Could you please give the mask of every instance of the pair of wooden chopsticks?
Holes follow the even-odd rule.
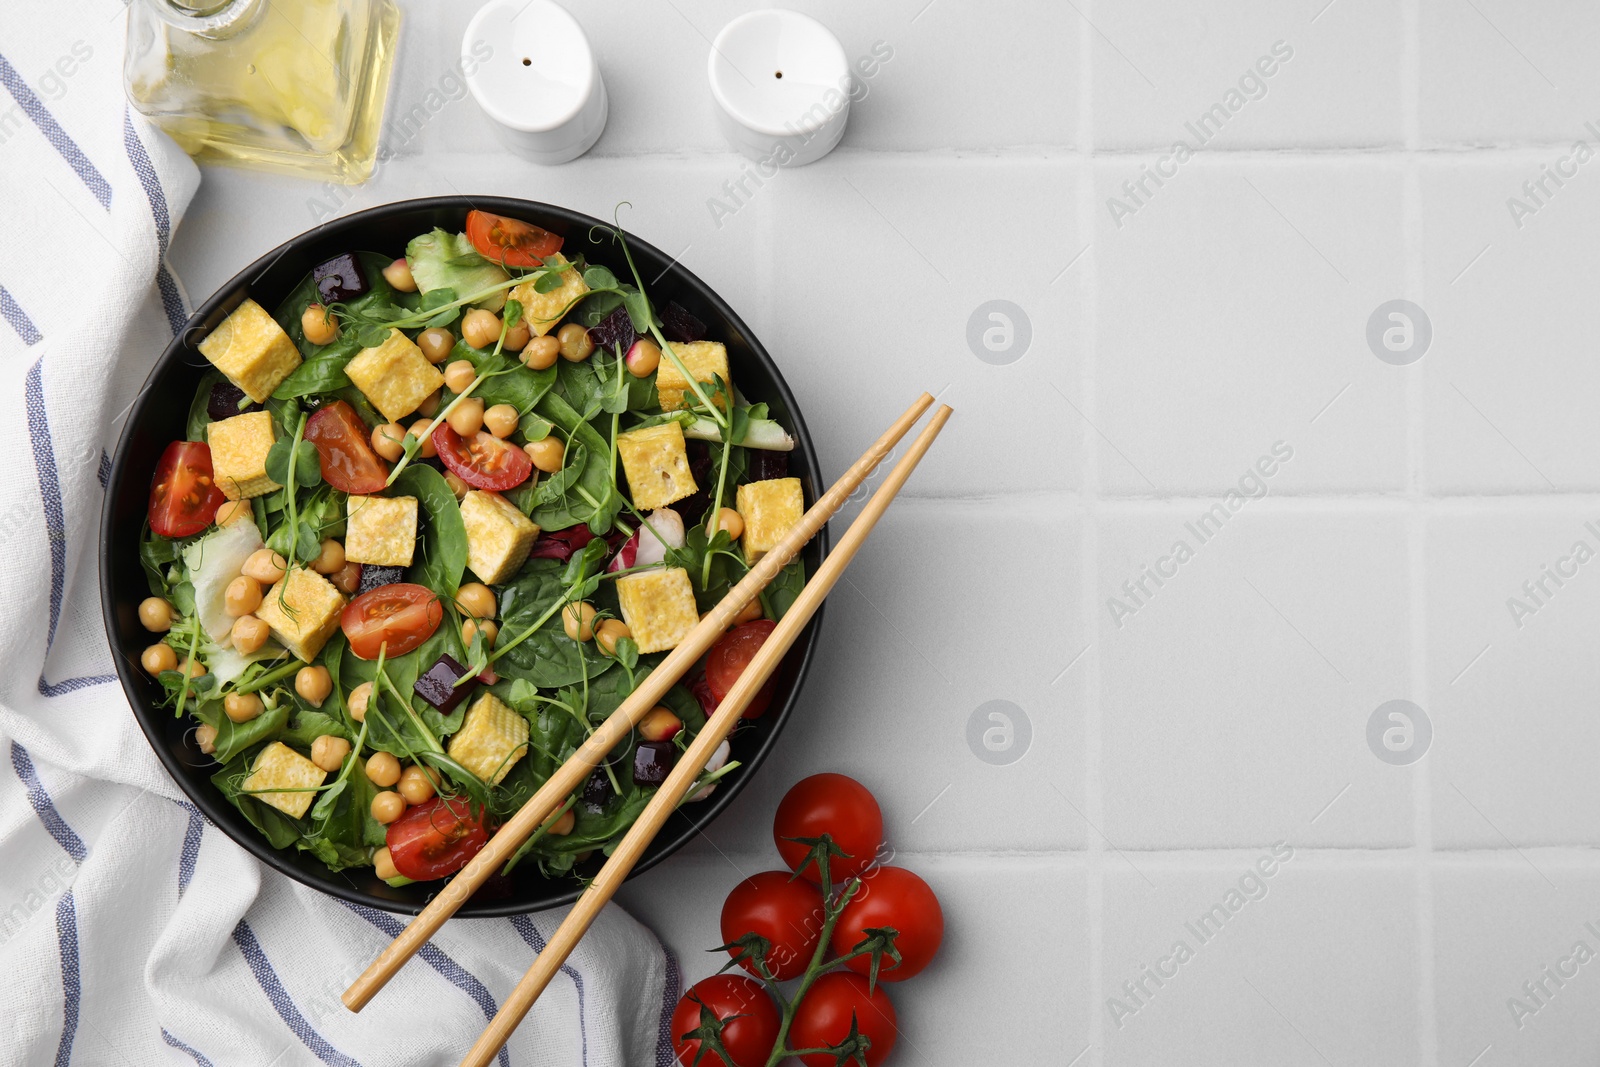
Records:
[[[344,993],[342,1001],[358,1012],[467,899],[584,782],[600,762],[728,628],[732,620],[820,530],[934,402],[924,393],[814,505],[776,548],[766,554],[700,622],[622,704],[491,839]],[[697,779],[714,751],[736,726],[746,706],[777,667],[943,427],[952,410],[942,405],[799,595],[550,940],[463,1061],[463,1067],[487,1067]]]

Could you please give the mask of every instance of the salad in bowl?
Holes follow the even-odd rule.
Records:
[[[350,247],[321,260],[271,308],[244,294],[189,339],[204,361],[179,435],[159,446],[136,552],[148,590],[135,614],[147,641],[137,659],[163,706],[185,723],[185,759],[272,849],[313,859],[341,878],[366,870],[392,888],[449,877],[489,838],[803,513],[810,483],[789,469],[797,438],[767,406],[744,395],[727,344],[681,303],[651,301],[622,231],[596,225],[583,245],[524,219],[473,208],[459,227],[438,225],[399,237],[394,248]],[[504,868],[568,879],[620,839],[804,584],[806,563],[798,558]],[[724,743],[687,802],[704,802],[741,763]],[[745,714],[765,714],[776,679]]]

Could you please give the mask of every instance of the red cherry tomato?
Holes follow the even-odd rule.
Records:
[[[836,955],[845,955],[868,936],[864,931],[869,928],[894,928],[897,932],[895,946],[903,958],[897,966],[887,954],[882,959],[877,980],[887,982],[904,981],[921,972],[934,957],[942,940],[944,925],[942,910],[935,894],[922,878],[908,870],[892,867],[879,867],[868,873],[857,893],[846,905],[832,935],[831,946]],[[862,975],[870,974],[871,957],[865,955],[849,960],[845,966]]]
[[[756,653],[777,626],[773,621],[760,619],[739,625],[720,638],[707,656],[705,674],[706,681],[716,702],[720,704]],[[777,677],[775,673],[760,689],[742,714],[743,719],[756,719],[768,709],[776,689]]]
[[[769,871],[759,873],[739,883],[726,898],[721,913],[721,931],[724,943],[730,943],[750,932],[768,939],[771,946],[766,956],[766,965],[778,981],[786,981],[804,974],[818,943],[824,915],[821,895],[816,886],[802,879],[792,879],[789,871]],[[750,959],[740,963],[751,974],[761,977]]]
[[[330,485],[343,492],[362,495],[373,494],[384,488],[390,469],[370,446],[370,431],[348,402],[340,400],[323,407],[310,416],[304,428],[304,439],[313,443],[318,452],[322,477]]]
[[[489,838],[480,813],[474,813],[466,800],[459,798],[436,798],[410,808],[386,830],[386,843],[397,872],[406,877],[418,881],[438,879],[460,871],[482,848]]]
[[[212,523],[218,510],[226,498],[221,489],[216,486],[209,446],[200,442],[176,441],[167,446],[158,463],[152,483],[148,507],[149,524],[154,532],[164,537],[179,538],[199,533]]]
[[[776,1043],[780,1022],[778,1010],[764,986],[742,975],[723,974],[707,978],[696,984],[679,1000],[671,1019],[671,1036],[679,1063],[685,1067],[722,1067],[730,1061],[708,1051],[702,1058],[700,1038],[687,1036],[702,1025],[702,1008],[724,1023],[720,1038],[733,1067],[763,1067]]]
[[[812,986],[796,1010],[788,1036],[791,1048],[822,1048],[840,1044],[849,1035],[853,1016],[859,1032],[869,1038],[871,1045],[864,1056],[867,1067],[878,1067],[892,1052],[897,1036],[897,1022],[895,1010],[882,983],[869,993],[868,979],[849,971],[836,971],[822,975]],[[835,1067],[837,1060],[832,1053],[814,1053],[798,1058],[807,1067]]]
[[[844,774],[820,773],[802,780],[791,788],[780,803],[774,820],[774,839],[780,855],[792,871],[806,863],[801,875],[812,882],[821,882],[815,863],[807,863],[808,847],[789,838],[816,838],[827,832],[847,858],[834,857],[830,862],[830,879],[835,886],[872,866],[883,839],[882,813],[874,797],[863,785]]]
[[[531,476],[533,469],[532,461],[524,450],[482,429],[465,439],[442,420],[432,434],[432,440],[439,457],[445,466],[469,485],[484,490],[503,491],[521,484]]]
[[[372,660],[377,658],[383,646],[387,644],[386,658],[391,659],[406,654],[423,644],[437,629],[443,617],[443,608],[434,592],[420,584],[399,582],[377,587],[351,601],[343,610],[340,622],[352,652],[361,659]]]
[[[479,210],[471,210],[466,219],[466,234],[476,250],[485,257],[508,266],[528,268],[541,266],[543,257],[555,254],[562,246],[564,238],[532,224]]]

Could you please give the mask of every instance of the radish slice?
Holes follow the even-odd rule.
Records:
[[[670,507],[655,510],[646,517],[646,521],[622,546],[607,567],[608,573],[630,568],[656,565],[665,561],[667,550],[682,548],[685,542],[685,530],[682,517]]]
[[[722,769],[727,762],[731,752],[730,742],[724,739],[715,751],[707,763],[702,773],[708,774]],[[716,788],[717,783],[712,783],[702,788],[689,798],[690,802],[700,801],[709,797]]]

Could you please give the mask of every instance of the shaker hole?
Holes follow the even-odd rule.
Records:
[[[783,72],[780,70],[775,71],[775,78],[779,79],[783,79]]]
[[[531,66],[531,58],[525,57],[521,61],[523,66],[527,67]]]

